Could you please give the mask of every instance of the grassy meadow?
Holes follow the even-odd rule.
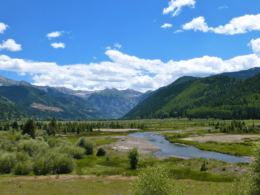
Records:
[[[179,185],[185,189],[185,194],[195,195],[200,194],[211,194],[211,192],[220,192],[231,186],[235,178],[245,177],[250,171],[249,163],[230,163],[211,159],[207,160],[207,171],[200,171],[201,167],[205,160],[202,158],[194,158],[186,160],[175,158],[161,159],[160,161],[154,154],[141,154],[138,162],[137,169],[132,170],[126,152],[106,148],[106,156],[96,156],[98,149],[106,144],[115,142],[120,138],[113,138],[113,136],[125,136],[134,132],[133,131],[123,132],[104,131],[111,128],[110,126],[113,121],[99,121],[104,127],[99,129],[95,128],[91,131],[84,130],[73,132],[69,131],[65,133],[62,128],[67,122],[63,122],[59,130],[58,127],[55,135],[48,135],[44,129],[37,129],[35,141],[22,135],[20,130],[11,129],[7,131],[0,131],[0,154],[13,155],[16,163],[8,173],[1,172],[0,179],[0,194],[99,194],[127,194],[133,182],[138,176],[141,170],[145,169],[149,166],[156,167],[161,166],[165,166]],[[218,123],[226,125],[231,124],[231,121],[227,121],[208,119],[194,119],[190,120],[186,118],[179,119],[175,119],[159,119],[135,120],[131,121],[123,120],[118,121],[120,128],[136,128],[137,124],[144,124],[144,128],[135,130],[140,132],[151,131],[156,131],[160,132],[170,141],[174,143],[181,143],[194,146],[200,149],[209,150],[236,155],[245,155],[249,156],[253,155],[252,150],[253,143],[259,140],[244,140],[240,143],[226,143],[210,142],[202,143],[180,140],[182,138],[205,136],[232,135],[239,133],[224,133],[214,127]],[[35,163],[43,159],[40,154],[56,156],[61,155],[60,158],[72,163],[70,167],[66,167],[65,172],[57,173],[56,169],[52,169],[48,172],[37,172],[35,168],[36,164],[33,164],[21,175],[19,171],[15,171],[21,158],[20,153],[25,154],[27,158],[22,161],[27,162],[31,161]],[[81,137],[93,143],[93,154],[86,154],[79,149]],[[253,125],[257,128],[260,124],[260,120],[246,120],[244,125],[249,126]],[[40,144],[44,149],[41,150],[33,148],[28,151],[29,143]],[[184,130],[189,129],[187,131],[170,132],[173,130]],[[259,135],[257,130],[249,134]],[[73,158],[66,156],[65,153],[72,154]],[[213,128],[209,130],[202,129],[206,127]],[[55,166],[59,160],[52,162]],[[88,122],[89,124],[98,122]],[[61,149],[66,148],[65,152]],[[50,123],[46,121],[45,124]],[[233,171],[236,169],[240,171]]]

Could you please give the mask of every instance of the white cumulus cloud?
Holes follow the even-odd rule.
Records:
[[[183,30],[177,30],[173,33],[178,33],[183,32]]]
[[[128,55],[116,50],[108,50],[104,53],[110,58],[110,61],[103,61],[99,63],[79,64],[64,65],[62,66],[55,63],[45,62],[35,62],[30,60],[11,58],[5,55],[0,55],[0,70],[12,71],[24,75],[26,74],[31,75],[35,85],[43,85],[65,87],[78,90],[100,90],[108,87],[111,88],[125,89],[130,88],[141,91],[154,90],[171,83],[181,76],[208,76],[212,74],[218,74],[224,72],[237,71],[260,66],[260,57],[255,54],[241,56],[237,56],[228,60],[224,60],[218,57],[210,56],[205,56],[198,58],[177,61],[171,60],[165,63],[158,59],[142,59],[135,56]],[[251,41],[251,45],[258,45],[258,41]]]
[[[173,15],[171,16],[175,16],[179,15],[180,12],[182,7],[184,6],[188,6],[192,8],[196,7],[195,6],[196,1],[194,0],[171,0],[168,4],[169,6],[163,10],[163,14],[167,14],[173,12]]]
[[[2,35],[7,28],[9,26],[3,23],[0,23],[0,32]]]
[[[122,47],[119,43],[115,43],[114,46],[120,49]]]
[[[205,18],[201,16],[202,17],[195,18],[190,22],[183,25],[182,28],[185,30],[190,30],[206,32],[213,32],[219,34],[232,35],[237,34],[241,34],[256,30],[256,31],[260,31],[260,14],[256,15],[247,15],[235,18],[234,18],[227,24],[223,26],[221,25],[215,28],[211,27],[209,27],[205,21]]]
[[[253,38],[249,44],[252,48],[253,52],[260,57],[260,38],[254,40]]]
[[[109,47],[104,48],[107,50],[111,50],[111,47],[107,46]]]
[[[61,36],[63,36],[61,35],[65,32],[63,31],[57,31],[49,33],[48,32],[47,36],[49,39],[54,38]]]
[[[162,28],[166,28],[164,29],[172,27],[172,24],[166,23],[165,24],[160,27]]]
[[[58,43],[52,43],[51,46],[56,49],[59,48],[65,48],[65,44],[60,42]]]
[[[3,41],[2,45],[1,43],[0,46],[0,50],[7,49],[5,50],[14,51],[18,51],[22,50],[21,45],[16,43],[13,39],[8,39],[7,41]]]

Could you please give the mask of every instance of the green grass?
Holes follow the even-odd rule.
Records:
[[[52,195],[61,194],[77,194],[100,195],[106,194],[109,195],[127,195],[131,185],[133,179],[124,177],[113,179],[106,177],[97,177],[85,178],[81,177],[64,179],[60,178],[54,179],[48,178],[44,180],[40,180],[37,178],[28,181],[23,179],[22,177],[15,181],[11,181],[12,178],[5,178],[4,180],[0,180],[0,184],[1,194],[5,195],[28,194],[28,195],[35,194],[43,195],[48,194]],[[232,183],[230,182],[206,182],[202,181],[182,180],[175,181],[183,188],[185,189],[184,194],[187,195],[206,195],[213,194],[216,192],[222,192],[231,187]]]
[[[102,145],[108,144],[114,142],[118,141],[120,139],[116,138],[111,138],[109,139],[99,140],[95,141],[95,142],[97,146]]]

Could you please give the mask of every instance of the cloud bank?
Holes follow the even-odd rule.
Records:
[[[205,22],[205,18],[201,16],[202,17],[195,18],[190,22],[185,24],[182,26],[183,30],[190,30],[206,32],[213,32],[217,34],[223,34],[228,35],[241,34],[256,30],[259,31],[260,29],[260,14],[256,15],[247,15],[235,18],[234,18],[227,24],[223,26],[221,25],[215,28],[211,27],[208,27],[207,23]]]
[[[131,56],[116,50],[107,50],[105,53],[112,61],[104,61],[99,63],[81,64],[67,65],[61,66],[55,63],[45,62],[35,62],[28,60],[11,58],[5,55],[0,55],[0,70],[3,70],[16,72],[21,75],[30,74],[36,85],[43,85],[65,87],[73,89],[90,90],[99,90],[107,88],[114,88],[123,89],[130,88],[141,91],[154,90],[171,83],[181,76],[208,76],[212,74],[218,74],[222,72],[237,71],[254,67],[260,66],[259,49],[259,40],[252,40],[251,44],[255,54],[246,55],[242,56],[238,56],[228,60],[223,60],[217,57],[204,56],[200,58],[196,58],[187,60],[176,61],[170,60],[169,62],[165,63],[158,59],[141,59],[135,56]],[[72,86],[77,86],[76,88]]]
[[[171,0],[168,4],[169,6],[163,10],[163,14],[168,14],[172,12],[173,12],[172,16],[176,16],[179,15],[180,12],[182,7],[184,6],[188,6],[192,8],[196,7],[195,6],[196,1],[194,0]]]

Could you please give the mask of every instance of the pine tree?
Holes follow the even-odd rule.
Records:
[[[54,116],[49,124],[50,129],[50,133],[55,136],[57,127],[57,121],[55,117]]]
[[[24,134],[22,135],[26,134],[30,135],[34,140],[35,138],[36,129],[36,125],[33,120],[33,119],[28,119],[23,128],[22,134]]]

